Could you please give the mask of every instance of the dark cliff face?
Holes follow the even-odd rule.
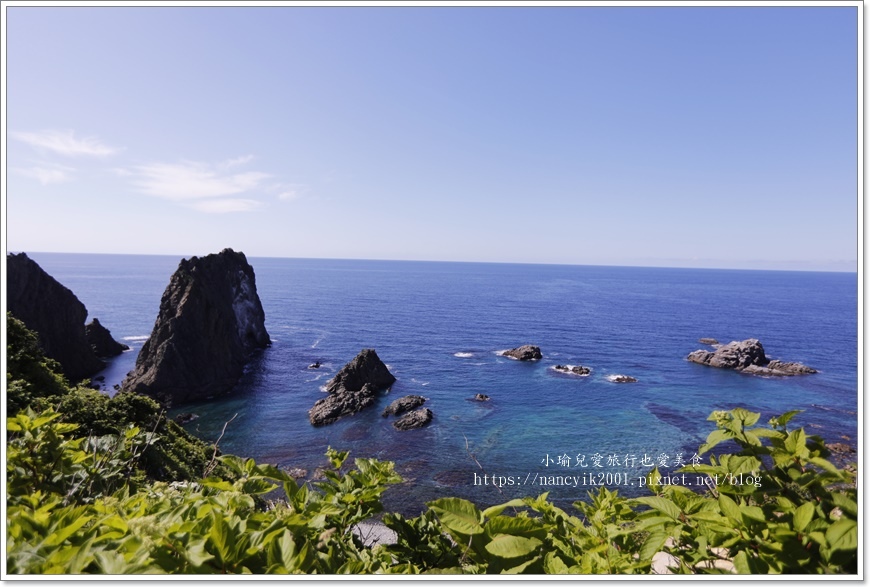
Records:
[[[181,404],[227,393],[237,383],[252,352],[270,345],[270,339],[264,325],[265,315],[256,290],[255,276],[243,253],[225,249],[220,253],[181,261],[162,297],[158,317],[151,335],[141,350],[134,370],[123,383],[123,389],[151,396],[166,404]]]
[[[124,351],[130,348],[126,345],[118,342],[112,338],[110,331],[101,324],[97,318],[95,318],[85,326],[86,335],[90,345],[97,356],[103,358],[110,358],[119,355]]]
[[[95,354],[86,337],[85,322],[88,313],[86,308],[71,291],[45,272],[41,267],[24,253],[7,255],[7,290],[8,310],[29,328],[38,334],[41,347],[47,356],[59,362],[64,374],[70,381],[76,382],[89,377],[103,369],[105,365]]]

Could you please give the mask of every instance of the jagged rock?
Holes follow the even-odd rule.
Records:
[[[332,423],[342,417],[354,414],[375,403],[376,392],[392,385],[396,380],[378,356],[374,349],[363,349],[356,357],[340,369],[338,373],[326,384],[325,389],[330,395],[316,402],[309,412],[309,419],[312,425],[320,426]]]
[[[573,374],[583,376],[589,375],[591,373],[591,369],[587,367],[580,365],[576,366],[560,365],[554,365],[554,370],[565,373]]]
[[[422,427],[429,423],[433,418],[433,414],[431,410],[427,408],[423,408],[421,409],[409,412],[394,422],[393,425],[396,429],[404,431]]]
[[[354,414],[374,404],[376,399],[376,390],[373,385],[366,383],[361,389],[357,390],[340,389],[317,401],[309,411],[309,419],[312,425],[319,426],[330,424],[345,416]]]
[[[490,401],[490,396],[481,393],[477,393],[472,399],[474,401],[484,402],[485,401]]]
[[[630,383],[639,381],[635,378],[630,376],[624,375],[614,375],[608,378],[610,381],[616,383]]]
[[[833,453],[837,454],[846,455],[857,453],[855,448],[844,443],[832,443],[826,445],[829,450]]]
[[[427,398],[416,395],[408,395],[395,400],[383,411],[382,416],[386,417],[390,415],[400,415],[413,409],[417,408],[427,401]]]
[[[7,255],[7,310],[37,334],[42,348],[46,356],[55,360],[60,364],[64,374],[71,381],[76,382],[91,376],[103,369],[106,365],[95,354],[86,336],[85,323],[88,313],[85,307],[69,289],[65,287],[47,273],[24,253]]]
[[[712,338],[701,338],[700,340],[699,338],[699,343],[707,345],[718,345],[719,343],[720,342],[716,339]]]
[[[500,354],[503,356],[517,360],[524,361],[540,360],[543,356],[539,347],[531,345],[524,345],[516,348],[504,351]]]
[[[175,416],[174,420],[177,424],[182,425],[186,424],[192,421],[197,419],[199,416],[193,413],[182,413]]]
[[[98,357],[105,358],[110,358],[119,355],[130,347],[117,341],[111,335],[110,331],[101,324],[96,317],[84,327],[85,328],[87,339],[94,352]]]
[[[224,394],[230,391],[238,381],[252,353],[269,345],[270,339],[264,325],[265,315],[256,289],[255,274],[243,253],[224,248],[220,253],[181,261],[162,297],[158,316],[152,333],[138,355],[135,368],[123,383],[122,389],[152,396],[166,404],[180,404]]]
[[[691,362],[714,367],[735,370],[756,375],[775,376],[787,376],[816,373],[817,371],[800,363],[786,362],[767,358],[763,347],[757,339],[748,339],[743,341],[733,341],[727,344],[719,346],[715,351],[697,350],[689,354],[687,358]]]
[[[386,366],[380,359],[374,349],[363,349],[355,358],[344,366],[339,371],[325,386],[326,392],[333,393],[340,390],[358,391],[367,383],[372,385],[377,390],[388,388],[396,381],[395,377],[391,374]]]
[[[316,361],[315,363],[309,365],[308,368],[309,369],[318,369],[321,367],[321,363],[320,361]]]

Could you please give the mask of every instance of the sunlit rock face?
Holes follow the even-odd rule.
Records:
[[[151,396],[168,405],[175,405],[222,395],[231,391],[241,376],[252,353],[269,345],[270,338],[265,328],[265,314],[257,294],[255,274],[243,253],[224,248],[220,253],[181,261],[162,297],[158,316],[152,333],[141,350],[134,369],[123,384],[123,389]]]

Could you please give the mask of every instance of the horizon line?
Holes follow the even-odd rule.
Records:
[[[265,255],[249,255],[232,247],[224,247],[243,253],[246,257],[266,259],[281,259],[335,261],[392,262],[421,263],[446,263],[514,265],[532,265],[578,267],[603,267],[626,268],[661,269],[709,270],[720,271],[773,271],[784,272],[860,274],[859,260],[848,261],[855,264],[855,270],[823,269],[796,269],[744,267],[691,267],[671,265],[649,265],[598,263],[593,262],[583,263],[558,262],[500,261],[458,260],[418,259],[353,258],[335,257],[309,257]],[[13,251],[6,248],[6,254],[21,253],[73,255],[146,256],[189,258],[203,255],[181,255],[170,253],[104,253],[61,251]]]

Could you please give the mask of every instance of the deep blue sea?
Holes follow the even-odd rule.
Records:
[[[678,454],[687,462],[714,425],[705,419],[714,410],[740,406],[762,413],[763,420],[791,409],[805,410],[793,421],[830,442],[857,443],[857,274],[829,273],[499,264],[251,258],[273,345],[255,358],[232,396],[180,408],[200,415],[186,429],[211,442],[236,413],[220,444],[223,451],[312,472],[323,464],[327,446],[351,451],[351,456],[390,459],[407,482],[387,491],[386,507],[414,515],[434,496],[457,495],[486,505],[549,490],[553,498],[566,504],[585,497],[589,483],[574,487],[532,487],[534,476],[607,474],[634,482],[647,471],[642,458],[667,457],[662,473],[671,471]],[[108,387],[123,380],[154,324],[162,293],[179,262],[179,257],[31,253],[30,257],[73,292],[115,336],[133,347],[104,371]],[[306,412],[323,394],[319,387],[363,348],[375,348],[398,380],[374,408],[320,429],[310,426]],[[787,378],[761,378],[691,364],[685,358],[705,336],[724,342],[758,337],[769,357],[802,362],[821,371],[815,375]],[[428,428],[399,432],[379,413],[392,400],[406,394],[424,395],[435,416]],[[544,359],[531,365],[503,358],[496,352],[523,344],[540,345]],[[475,473],[511,477],[513,484],[500,488],[474,483]],[[554,364],[583,364],[593,370],[587,378],[554,372]],[[607,378],[615,374],[633,375],[639,382],[618,385]],[[489,403],[468,401],[476,392],[491,396]],[[306,369],[316,360],[324,362],[320,371]],[[640,489],[627,485],[620,490],[635,495]]]

